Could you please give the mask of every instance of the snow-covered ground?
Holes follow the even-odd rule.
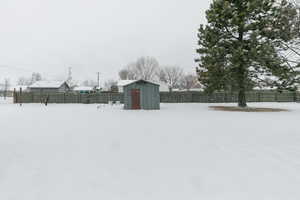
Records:
[[[200,200],[300,200],[300,104],[293,103],[287,104],[249,104],[257,106],[287,108],[292,112],[272,113],[245,113],[214,111],[208,109],[209,104],[162,104],[161,111],[125,111],[119,106],[104,106],[97,110],[97,105],[57,105],[51,104],[47,107],[37,104],[26,104],[21,107],[1,101],[0,106],[1,131],[0,138],[0,199],[7,200],[112,200]]]

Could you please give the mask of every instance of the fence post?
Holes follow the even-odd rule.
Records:
[[[13,95],[13,102],[14,104],[17,103],[16,94],[16,88],[14,88]]]
[[[20,99],[19,97],[20,102],[20,106],[22,106],[22,88],[20,86]]]
[[[195,98],[195,94],[193,93],[192,92],[191,97],[192,102],[196,102]]]

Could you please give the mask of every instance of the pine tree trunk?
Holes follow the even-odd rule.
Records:
[[[241,66],[240,64],[238,73],[238,89],[239,87],[238,94],[238,106],[243,108],[247,107],[246,97],[246,93],[245,78],[245,71],[242,64]]]
[[[244,61],[243,57],[240,57],[240,59],[238,71],[238,84],[239,88],[238,101],[238,106],[243,108],[247,107],[246,98],[245,79],[246,75],[245,77]],[[243,47],[244,33],[244,29],[243,25],[240,25],[239,30],[239,38],[240,46]],[[239,8],[239,11],[242,12],[242,10],[243,9]],[[243,21],[242,18],[241,21]]]
[[[240,66],[238,81],[238,88],[239,86],[238,95],[238,106],[243,108],[247,107],[246,96],[245,82],[244,73],[245,73],[242,66]]]
[[[240,88],[242,89],[239,90],[238,97],[238,106],[243,108],[247,107],[246,98],[246,96],[245,89]]]

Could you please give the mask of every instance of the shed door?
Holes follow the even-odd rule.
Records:
[[[140,90],[138,89],[132,89],[131,92],[132,105],[132,109],[141,109],[140,102]]]

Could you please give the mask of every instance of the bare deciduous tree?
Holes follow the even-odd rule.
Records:
[[[128,79],[129,71],[128,69],[123,69],[119,71],[119,78],[122,80],[128,80],[129,78]]]
[[[155,80],[155,78],[157,71],[159,67],[159,63],[158,62],[155,58],[151,57],[142,57],[137,60],[136,65],[134,68],[134,71],[138,79],[151,80]]]
[[[135,68],[136,68],[136,62],[131,62],[133,63],[130,63],[123,69],[119,72],[119,76],[121,80],[133,80],[138,79]]]
[[[41,81],[42,79],[42,77],[40,73],[36,72],[32,73],[31,77],[25,78],[27,77],[20,77],[17,82],[18,85],[24,85],[28,86],[38,81]]]
[[[192,74],[187,74],[183,76],[180,82],[181,82],[181,88],[189,91],[189,90],[197,85],[198,81],[198,80],[197,76],[196,76]]]
[[[157,60],[155,58],[151,57],[141,57],[135,62],[129,64],[123,69],[119,72],[119,75],[120,79],[125,80],[134,80],[141,79],[148,80],[152,81],[156,79],[157,71],[159,68],[159,64]]]
[[[43,80],[42,79],[42,77],[40,73],[32,73],[31,80],[31,84],[35,83],[35,82]]]
[[[91,87],[96,87],[98,85],[97,81],[93,80],[86,80],[82,82],[83,87],[84,86]]]
[[[30,85],[30,80],[28,80],[28,79],[24,77],[20,77],[17,82],[18,85],[28,85],[26,86]]]
[[[160,68],[160,69],[157,74],[159,81],[163,82],[163,83],[167,84],[170,92],[179,85],[181,80],[183,76],[183,69],[179,67],[172,66],[168,66],[166,67]]]

